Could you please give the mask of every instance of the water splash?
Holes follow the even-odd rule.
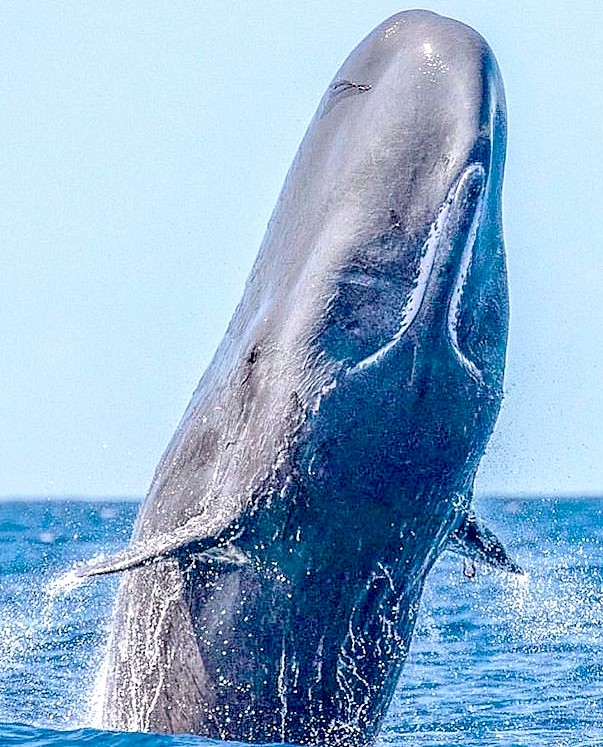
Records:
[[[20,721],[42,726],[78,727],[87,723],[86,708],[94,674],[99,668],[103,643],[107,635],[107,616],[102,614],[103,606],[96,604],[99,598],[97,585],[69,594],[83,582],[73,571],[56,575],[41,574],[40,578],[30,579],[9,589],[5,583],[2,591],[10,594],[10,604],[0,606],[0,660],[2,664],[2,686],[0,690],[0,720],[12,722]],[[106,595],[107,581],[102,592]]]
[[[600,645],[603,640],[603,631],[601,627],[601,607],[603,603],[603,575],[598,567],[587,564],[584,548],[577,548],[576,553],[569,557],[558,558],[557,562],[545,568],[540,568],[523,584],[507,586],[507,602],[514,613],[509,620],[509,628],[511,636],[534,648],[549,648],[565,639],[568,644],[577,645],[582,641],[591,645]]]
[[[379,745],[400,744],[440,747],[461,744],[465,747],[498,745],[562,747],[603,744],[603,704],[600,697],[603,680],[601,606],[603,599],[603,537],[599,523],[591,519],[598,509],[583,502],[497,501],[486,506],[496,519],[497,530],[527,573],[522,576],[502,574],[479,566],[476,580],[464,579],[458,559],[443,557],[427,583],[421,618],[393,709],[398,720],[386,723]]]
[[[45,592],[49,599],[55,599],[60,595],[66,595],[84,584],[87,579],[78,572],[76,567],[62,574],[51,579],[46,585]]]

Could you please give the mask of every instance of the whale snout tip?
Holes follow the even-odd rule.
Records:
[[[399,12],[391,16],[376,29],[381,40],[391,46],[398,46],[401,53],[407,54],[409,50],[409,43],[416,43],[418,52],[429,59],[439,58],[441,56],[456,58],[457,45],[469,42],[470,46],[476,44],[480,47],[487,46],[485,40],[475,29],[453,18],[424,9],[412,9]]]

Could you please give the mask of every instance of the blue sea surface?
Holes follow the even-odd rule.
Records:
[[[487,519],[528,573],[522,579],[479,568],[473,581],[464,576],[462,560],[452,554],[443,555],[428,580],[412,647],[377,745],[420,747],[463,745],[470,747],[575,747],[603,744],[603,500],[481,499],[478,514]],[[0,503],[0,745],[54,746],[59,745],[199,747],[220,744],[200,737],[117,734],[94,729],[94,690],[108,631],[118,578],[100,577],[68,592],[58,590],[52,582],[79,561],[122,548],[127,543],[138,504],[124,501],[8,501]]]

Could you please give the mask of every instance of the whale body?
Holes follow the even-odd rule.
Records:
[[[506,136],[504,92],[495,58],[483,38],[466,25],[425,11],[408,11],[384,21],[350,54],[324,95],[290,169],[241,300],[228,329],[156,471],[126,552],[85,568],[82,576],[123,571],[107,652],[101,708],[103,728],[197,734],[227,740],[361,746],[373,742],[393,694],[409,646],[424,581],[436,558],[447,548],[517,572],[497,538],[472,515],[471,496],[477,467],[496,421],[502,395],[508,320],[507,285],[501,221],[501,196]]]

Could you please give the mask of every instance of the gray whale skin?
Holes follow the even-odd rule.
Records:
[[[445,547],[518,573],[499,541],[471,512],[472,484],[500,407],[506,346],[508,307],[501,215],[501,192],[505,147],[505,97],[496,61],[485,41],[468,26],[424,10],[395,14],[368,35],[348,57],[325,94],[290,169],[243,296],[226,333],[156,471],[127,551],[105,562],[91,563],[80,572],[85,576],[124,570],[106,656],[100,708],[103,728],[172,733],[190,732],[226,740],[362,746],[375,740],[406,657],[426,575]]]

